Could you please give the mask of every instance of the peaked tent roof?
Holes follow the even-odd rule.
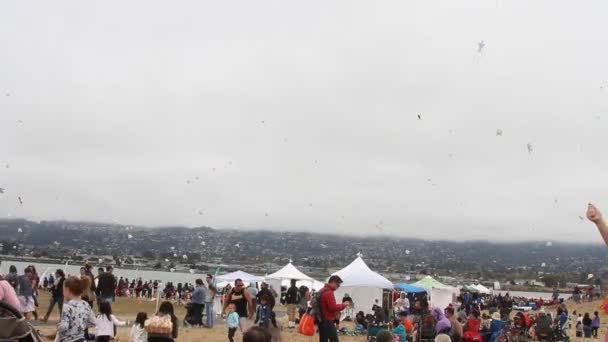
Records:
[[[241,271],[238,271],[221,275],[220,275],[216,278],[221,281],[235,281],[236,279],[240,279],[244,281],[245,282],[261,282],[265,279],[262,277],[257,276]]]
[[[426,276],[426,277],[410,285],[412,285],[423,288],[428,289],[450,289],[450,287],[436,280],[430,276]]]
[[[388,279],[373,271],[367,266],[359,255],[353,262],[341,270],[332,274],[333,275],[337,275],[343,280],[342,287],[367,287],[389,289],[393,289],[393,284]]]
[[[313,279],[300,271],[290,262],[278,271],[271,274],[265,277],[267,279],[277,279],[282,280],[289,279],[304,280],[313,281]]]

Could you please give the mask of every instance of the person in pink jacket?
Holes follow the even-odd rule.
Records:
[[[19,311],[21,311],[21,308],[20,303],[14,289],[7,280],[0,280],[0,300],[1,300],[7,303],[12,306]]]

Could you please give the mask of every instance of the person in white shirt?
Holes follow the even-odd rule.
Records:
[[[401,292],[399,298],[395,301],[394,306],[398,314],[402,312],[409,313],[410,304],[409,300],[406,296],[406,292]]]
[[[145,321],[148,319],[146,312],[139,312],[136,317],[135,323],[132,328],[130,334],[129,342],[147,342],[148,338],[146,330],[144,328]]]
[[[99,314],[96,318],[95,333],[97,342],[109,342],[111,338],[114,334],[114,325],[119,326],[125,326],[129,323],[118,320],[111,312],[111,307],[110,303],[106,302],[101,302],[99,305]]]

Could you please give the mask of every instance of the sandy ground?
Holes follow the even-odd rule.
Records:
[[[180,326],[178,341],[182,342],[207,341],[228,341],[227,336],[227,329],[223,320],[218,319],[217,325],[212,329],[185,327]],[[155,302],[141,301],[131,299],[119,298],[113,306],[113,312],[118,319],[133,321],[139,311],[146,312],[149,316],[154,313],[155,307]],[[318,341],[318,336],[308,337],[300,335],[295,331],[286,328],[286,318],[284,314],[285,308],[280,306],[275,308],[280,322],[283,326],[282,339],[283,342],[307,342]],[[583,313],[588,312],[591,314],[595,311],[597,311],[601,301],[581,304],[577,305],[570,301],[567,305],[571,314],[575,310]],[[40,322],[35,322],[41,332],[47,334],[52,333],[58,320],[58,310],[56,307],[48,323],[44,324]],[[39,317],[43,317],[48,307],[49,299],[49,295],[43,292],[40,299],[40,306],[38,309]],[[601,326],[599,333],[600,339],[604,340],[604,337],[608,331],[608,316],[600,312]],[[130,327],[119,327],[117,337],[118,341],[128,341],[129,335]],[[353,337],[341,336],[340,341],[345,342],[366,341],[365,336]],[[185,309],[181,306],[176,306],[176,316],[181,320],[185,315]],[[570,335],[572,341],[584,341],[585,339],[574,337],[574,327]],[[240,341],[242,335],[238,331],[234,341]],[[345,326],[349,327],[349,323],[345,322]]]

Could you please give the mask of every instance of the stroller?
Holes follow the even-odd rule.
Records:
[[[37,331],[32,326],[29,322],[27,322],[19,311],[4,301],[0,301],[0,341],[36,342],[42,342],[41,338]]]

